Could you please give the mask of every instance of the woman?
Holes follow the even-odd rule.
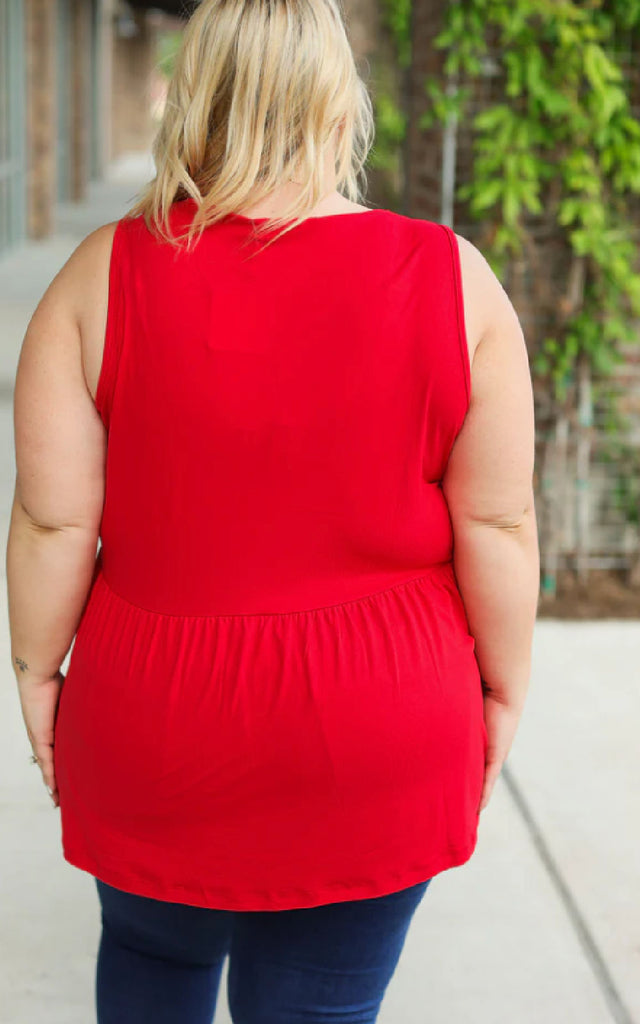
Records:
[[[158,173],[130,214],[89,234],[52,282],[28,325],[15,386],[16,486],[7,556],[12,653],[29,740],[61,817],[64,858],[95,878],[103,916],[95,988],[99,1022],[211,1022],[224,955],[229,954],[228,1002],[235,1022],[375,1021],[414,911],[434,875],[468,861],[476,847],[478,822],[513,740],[527,690],[539,575],[533,492],[533,403],[526,348],[515,310],[480,252],[446,226],[360,205],[357,181],[373,139],[370,101],[355,67],[337,0],[203,0],[187,26],[154,151]],[[67,676],[59,670],[75,636]]]

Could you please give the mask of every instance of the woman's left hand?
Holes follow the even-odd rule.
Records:
[[[32,678],[17,679],[22,712],[33,753],[38,759],[44,782],[49,790],[55,808],[59,806],[59,802],[54,770],[54,735],[57,710],[61,691],[65,677],[60,671],[54,676],[46,679],[36,680]]]

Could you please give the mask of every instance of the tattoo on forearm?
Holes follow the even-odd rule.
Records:
[[[28,671],[29,667],[25,661],[18,657],[16,657],[15,660],[17,664],[22,672],[27,671]]]

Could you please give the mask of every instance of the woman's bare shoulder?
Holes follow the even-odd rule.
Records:
[[[525,338],[516,312],[505,290],[481,251],[462,236],[457,235],[466,308],[465,314],[475,346],[475,362],[472,368],[471,398],[468,412],[451,454],[442,484],[452,517],[457,526],[467,522],[506,525],[520,522],[523,511],[531,505],[533,467],[535,455],[535,423],[532,384]]]
[[[459,252],[462,282],[463,299],[471,363],[476,349],[481,340],[494,336],[505,326],[512,327],[518,318],[509,296],[481,250],[464,236],[456,233]]]
[[[115,232],[119,221],[114,221],[102,225],[85,237],[73,254],[77,316],[80,329],[82,360],[85,377],[90,393],[94,401],[102,362],[108,308],[110,263]]]

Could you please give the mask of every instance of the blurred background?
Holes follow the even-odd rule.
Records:
[[[538,488],[543,568],[541,612],[557,615],[637,615],[640,604],[640,284],[636,256],[640,211],[640,4],[635,0],[619,2],[504,4],[482,0],[462,4],[443,0],[345,0],[353,49],[375,103],[377,139],[369,161],[367,203],[449,223],[481,248],[506,286],[524,325],[535,379],[539,430]],[[130,180],[132,187],[154,175],[149,156],[183,22],[193,6],[179,0],[0,0],[0,261],[27,240],[45,239],[75,223],[95,184]]]
[[[375,104],[376,140],[368,162],[366,203],[449,224],[476,244],[490,261],[517,309],[527,339],[536,403],[536,494],[541,552],[541,593],[531,690],[519,734],[482,821],[474,860],[432,884],[392,983],[381,1024],[456,1024],[640,1022],[639,873],[640,565],[640,0],[343,0],[354,55]],[[185,20],[195,5],[184,0],[0,0],[0,400],[2,520],[7,530],[14,475],[10,402],[18,353],[29,318],[49,282],[82,238],[97,226],[122,215],[154,172],[150,152]],[[11,682],[0,697],[2,739],[0,894],[4,911],[0,1024],[77,1022],[89,1020],[97,908],[89,878],[61,861],[58,824],[27,761],[29,752]],[[216,1022],[228,1021],[222,1004]]]

